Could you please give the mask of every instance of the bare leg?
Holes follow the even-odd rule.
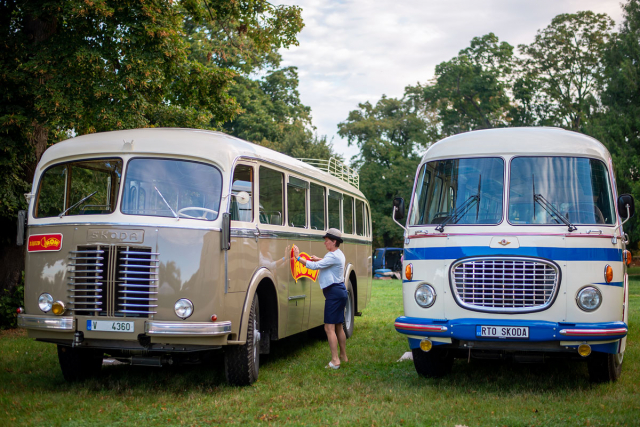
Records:
[[[341,324],[336,324],[335,327],[337,338],[340,349],[340,359],[344,362],[348,362],[348,360],[346,352],[346,336],[344,332],[343,325]]]
[[[338,356],[338,339],[336,335],[336,325],[332,324],[325,324],[324,326],[325,330],[328,340],[331,352],[332,357],[331,362],[336,366],[340,365],[340,360]]]

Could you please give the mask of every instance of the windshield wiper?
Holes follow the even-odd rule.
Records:
[[[475,201],[479,207],[480,197],[479,193],[471,196],[444,221],[436,227],[436,231],[443,232],[446,225],[450,223],[457,223],[468,211],[472,206]]]
[[[79,201],[75,204],[65,210],[59,214],[59,218],[60,218],[66,214],[67,212],[83,203],[84,202],[96,194],[99,191],[96,191],[90,194],[91,195],[86,196]]]
[[[179,220],[179,216],[171,207],[162,194],[157,188],[155,185],[154,188],[158,193],[164,202],[170,210],[174,216],[175,218]]]
[[[571,232],[577,230],[577,227],[574,225],[566,218],[545,198],[540,194],[534,194],[534,208],[535,206],[535,202],[539,203],[546,211],[557,218],[561,221],[568,227],[568,231]]]

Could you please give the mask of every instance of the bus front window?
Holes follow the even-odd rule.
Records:
[[[615,220],[610,183],[606,166],[602,161],[593,159],[572,157],[517,157],[512,160],[509,196],[509,221],[513,224],[557,224],[564,225],[566,221],[575,224],[592,224],[613,225]]]
[[[408,225],[440,224],[442,227],[447,224],[498,224],[502,218],[504,178],[504,161],[500,158],[472,158],[466,159],[441,160],[425,163],[420,170],[413,201]]]

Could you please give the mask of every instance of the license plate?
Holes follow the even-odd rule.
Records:
[[[503,338],[529,339],[529,327],[496,326],[477,326],[476,336],[480,337]]]
[[[122,321],[113,321],[91,320],[87,320],[87,330],[90,331],[120,332],[127,332],[134,333],[134,322]]]

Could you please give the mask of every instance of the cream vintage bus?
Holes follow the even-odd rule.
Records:
[[[406,226],[403,273],[404,316],[396,318],[395,329],[408,337],[417,373],[426,376],[441,376],[451,371],[453,358],[488,358],[532,362],[555,356],[586,360],[592,381],[614,381],[620,376],[628,328],[628,285],[626,268],[631,259],[622,225],[634,212],[633,197],[617,194],[611,156],[600,142],[581,134],[553,128],[507,128],[469,132],[444,139],[428,148],[418,168]],[[404,201],[396,199],[394,211],[396,220],[403,216]]]
[[[29,202],[26,231],[25,307],[20,309],[19,324],[36,340],[57,344],[61,370],[66,380],[79,380],[99,371],[105,354],[132,364],[160,366],[165,363],[198,362],[209,351],[224,348],[226,377],[230,384],[245,385],[257,380],[260,354],[270,352],[270,342],[323,325],[324,296],[316,281],[318,275],[291,258],[291,245],[296,244],[304,254],[324,255],[323,231],[333,226],[344,231],[345,281],[349,294],[344,327],[349,337],[353,332],[354,319],[371,297],[371,223],[368,202],[357,187],[358,179],[348,168],[324,162],[339,178],[306,163],[219,132],[183,129],[142,129],[85,135],[61,142],[47,149],[38,165]]]

